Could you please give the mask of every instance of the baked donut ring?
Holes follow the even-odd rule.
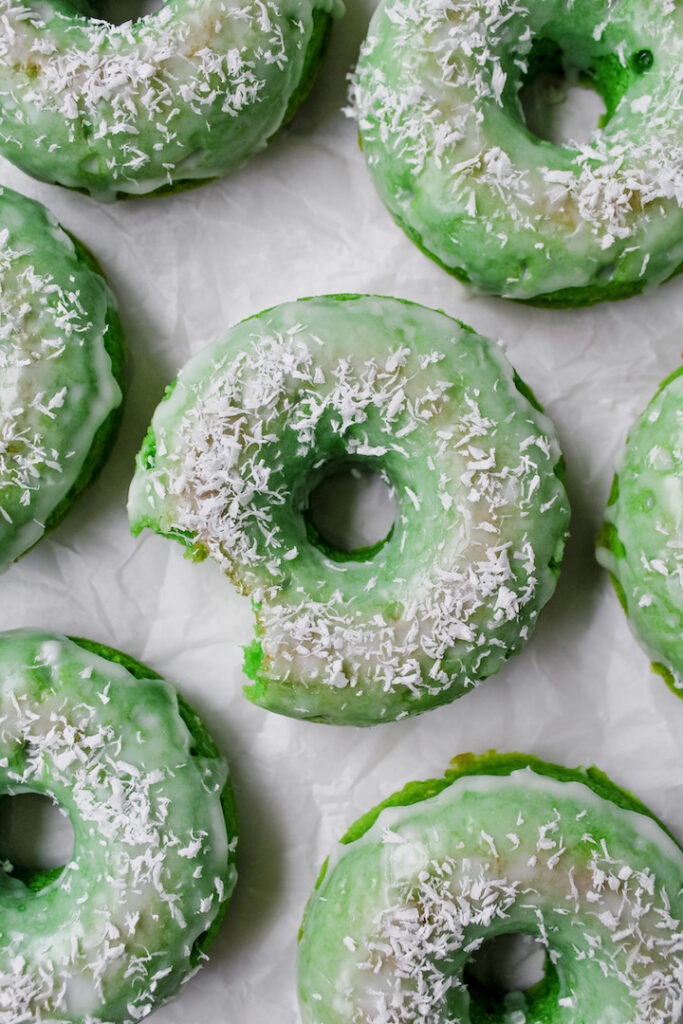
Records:
[[[246,652],[247,696],[261,706],[287,715],[340,724],[368,725],[416,714],[461,696],[520,650],[554,589],[567,532],[569,514],[558,444],[551,424],[496,345],[442,313],[396,299],[354,295],[313,298],[278,306],[240,323],[190,361],[155,412],[130,490],[129,515],[136,536],[146,527],[184,542],[193,558],[212,557],[255,606],[258,637]],[[348,467],[364,468],[380,475],[395,495],[398,513],[389,534],[372,547],[349,552],[336,549],[311,528],[310,495],[322,480]]]
[[[445,778],[407,785],[352,826],[325,864],[306,909],[299,942],[299,992],[303,1024],[497,1024],[520,1020],[557,1024],[591,1021],[598,1024],[678,1024],[683,1004],[681,949],[683,851],[645,806],[594,768],[570,770],[520,754],[457,757]],[[477,986],[467,971],[473,955],[486,941],[502,935],[520,933],[534,937],[546,949],[545,978],[507,1003]]]
[[[352,100],[365,156],[379,194],[396,221],[427,254],[477,290],[548,306],[576,306],[629,296],[664,282],[683,266],[683,5],[677,0],[650,4],[641,0],[539,0],[525,5],[513,0],[382,0],[373,17],[353,81]],[[588,80],[605,101],[606,113],[586,143],[555,145],[534,135],[527,127],[519,95],[525,84],[547,69]]]
[[[0,634],[0,795],[36,792],[49,796],[68,813],[74,832],[74,851],[69,863],[48,873],[20,873],[7,863],[0,868],[0,1019],[6,1024],[43,1020],[69,1024],[135,1024],[172,995],[203,961],[235,883],[236,813],[226,765],[200,719],[168,683],[132,659],[99,644],[29,629]]]

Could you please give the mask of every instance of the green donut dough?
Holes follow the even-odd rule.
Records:
[[[547,306],[576,306],[626,297],[664,282],[683,267],[683,4],[678,0],[541,0],[525,5],[506,0],[381,0],[371,23],[352,84],[351,98],[366,159],[382,201],[413,241],[445,268],[480,291]],[[519,91],[541,71],[563,69],[569,76],[587,78],[606,103],[606,114],[587,142],[556,145],[538,138],[526,128]]]
[[[683,1003],[683,963],[681,953],[683,850],[642,804],[595,769],[568,770],[522,754],[498,755],[492,752],[480,758],[466,754],[443,779],[409,785],[353,825],[324,866],[306,909],[299,942],[299,992],[303,1024],[592,1024],[678,1024]],[[470,980],[465,970],[474,953],[489,939],[514,932],[534,936],[546,949],[545,978],[537,985],[496,1004]]]
[[[114,296],[90,253],[58,224],[47,208],[6,188],[0,188],[0,573],[58,523],[100,467],[109,452],[119,425],[122,395],[121,384],[124,356],[123,339]]]
[[[100,200],[173,192],[228,173],[262,148],[306,96],[321,59],[330,26],[330,15],[342,14],[342,0],[167,0],[159,10],[135,21],[116,26],[87,16],[65,0],[0,0],[0,152],[23,170],[41,180],[83,190]]]
[[[0,871],[0,1019],[6,1024],[43,1020],[61,1024],[134,1024],[171,996],[201,963],[235,884],[236,815],[225,763],[197,715],[177,695],[173,687],[140,664],[102,645],[30,629],[0,634],[0,795],[36,792],[49,796],[68,813],[74,830],[74,850],[70,863],[51,872],[26,877],[6,863]]]
[[[442,313],[396,299],[367,296],[328,296],[284,304],[238,324],[188,363],[155,412],[130,490],[129,515],[136,536],[146,527],[182,541],[196,559],[210,555],[256,607],[257,639],[246,652],[247,696],[255,703],[283,714],[341,724],[365,725],[401,718],[453,700],[499,668],[522,647],[555,586],[568,526],[568,508],[555,433],[497,346]],[[362,466],[381,475],[394,492],[398,513],[390,535],[373,548],[341,553],[321,542],[308,523],[308,495],[323,478],[349,466]]]
[[[675,693],[683,698],[683,366],[666,379],[631,431],[612,489],[603,527],[598,537],[597,560],[609,570],[633,632],[653,662],[652,668],[662,675]]]

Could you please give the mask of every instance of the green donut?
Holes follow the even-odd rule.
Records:
[[[353,825],[324,867],[306,909],[299,942],[299,988],[302,1024],[563,1024],[678,1024],[683,1004],[683,961],[681,957],[683,850],[644,806],[594,768],[570,770],[521,754],[490,754],[480,757],[466,754],[444,778],[409,785]],[[546,949],[545,977],[537,986],[499,1001],[470,981],[466,968],[474,952],[492,937],[517,932],[535,937]]]
[[[674,692],[683,698],[683,370],[682,366],[667,378],[632,429],[614,481],[597,546],[597,559],[609,571],[633,633],[653,661],[652,669],[662,675]]]
[[[168,0],[160,9],[136,21],[116,26],[89,17],[67,0],[0,0],[0,152],[23,170],[41,180],[83,190],[102,201],[174,191],[229,173],[261,148],[291,115],[308,92],[323,52],[333,14],[342,13],[341,0]]]
[[[137,536],[145,527],[182,541],[196,559],[210,555],[256,607],[257,639],[246,651],[247,697],[274,712],[331,723],[365,725],[402,718],[453,700],[498,669],[521,648],[555,586],[568,526],[568,504],[561,478],[561,458],[554,431],[498,347],[445,314],[396,299],[367,296],[327,296],[281,305],[240,323],[189,362],[156,411],[138,460],[129,500],[130,527]],[[379,473],[393,490],[399,511],[389,536],[373,548],[343,553],[320,541],[308,518],[309,495],[321,480],[345,467],[360,465]]]
[[[352,84],[352,102],[367,162],[383,202],[411,239],[442,266],[480,291],[547,306],[576,306],[626,297],[664,282],[683,267],[683,3],[679,0],[538,0],[530,5],[504,0],[381,0],[371,23]],[[606,113],[586,144],[554,145],[533,135],[527,127],[518,93],[542,70],[561,70],[588,80],[605,101]]]
[[[58,1024],[134,1024],[175,993],[202,962],[235,885],[236,814],[226,765],[197,715],[182,701],[169,683],[128,657],[101,645],[31,629],[0,634],[0,795],[36,792],[49,796],[68,813],[74,830],[74,853],[69,864],[45,874],[21,874],[5,863],[0,871],[0,1019],[6,1024],[48,1021]]]
[[[58,523],[103,463],[116,436],[121,412],[124,345],[114,297],[92,255],[60,225],[44,206],[6,188],[0,188],[0,573]]]

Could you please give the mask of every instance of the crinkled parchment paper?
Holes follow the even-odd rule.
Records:
[[[33,181],[6,163],[0,163],[0,181],[42,201],[95,252],[117,294],[129,348],[129,392],[121,435],[103,474],[57,530],[0,579],[0,629],[32,625],[96,639],[128,652],[169,677],[205,717],[230,762],[241,813],[240,882],[208,966],[153,1018],[156,1024],[297,1024],[295,941],[305,901],[328,849],[358,815],[407,781],[441,774],[454,754],[469,750],[522,750],[569,765],[595,763],[646,801],[683,840],[683,705],[649,669],[648,660],[633,639],[605,573],[593,561],[593,540],[627,430],[662,378],[679,364],[683,345],[683,276],[646,296],[581,311],[544,311],[468,295],[464,288],[420,253],[395,226],[374,192],[351,122],[344,118],[346,78],[366,30],[370,4],[350,0],[313,94],[290,126],[263,153],[230,178],[175,197],[102,206],[83,196]],[[148,533],[135,541],[128,533],[125,501],[136,452],[161,392],[187,358],[231,323],[276,303],[312,294],[350,291],[392,294],[443,309],[489,336],[503,339],[511,360],[554,418],[566,458],[574,524],[558,589],[527,648],[498,675],[458,702],[415,719],[364,730],[326,727],[279,718],[250,705],[242,694],[241,648],[252,636],[252,610],[213,565],[187,562],[179,546]]]

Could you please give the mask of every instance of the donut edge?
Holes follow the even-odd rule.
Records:
[[[55,506],[46,518],[42,534],[36,541],[18,555],[10,565],[18,561],[60,525],[86,489],[94,483],[108,460],[117,437],[123,416],[126,393],[126,383],[124,375],[127,353],[124,335],[115,296],[99,263],[89,248],[60,223],[58,224],[74,245],[75,259],[88,271],[103,282],[107,303],[101,342],[110,361],[112,376],[120,392],[118,404],[111,409],[95,432],[79,473],[71,487]]]
[[[579,766],[572,768],[546,761],[536,756],[517,751],[502,753],[491,749],[482,754],[467,752],[454,756],[443,777],[411,782],[392,794],[358,819],[349,827],[340,842],[348,844],[363,836],[375,822],[384,808],[392,806],[408,806],[437,795],[461,778],[478,775],[506,776],[523,769],[530,769],[537,774],[557,779],[561,782],[581,782],[599,796],[610,801],[623,809],[646,815],[650,818],[683,850],[683,846],[660,819],[633,793],[613,782],[605,772],[595,766]]]

